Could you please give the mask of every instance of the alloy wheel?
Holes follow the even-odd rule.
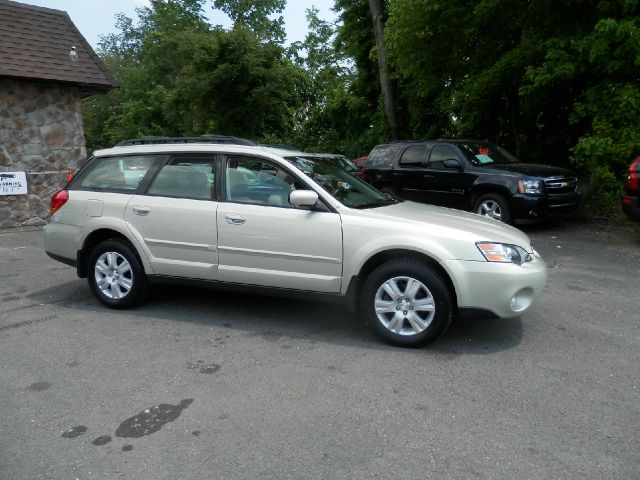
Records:
[[[420,281],[414,278],[405,276],[391,278],[378,287],[374,300],[375,313],[381,324],[388,330],[396,334],[407,336],[419,334],[429,327],[435,315],[435,305],[433,296],[427,287]]]

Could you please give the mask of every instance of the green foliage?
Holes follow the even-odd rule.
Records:
[[[597,197],[596,203],[604,212],[615,207],[624,168],[640,149],[639,103],[640,55],[638,1],[604,2],[593,0],[486,0],[464,1],[434,0],[390,0],[386,37],[404,98],[409,100],[409,123],[412,136],[457,136],[491,138],[504,144],[524,160],[563,165],[571,164],[589,178],[586,194]]]
[[[286,4],[286,0],[214,0],[214,7],[223,10],[232,20],[236,28],[244,28],[252,31],[262,40],[272,41],[282,44],[285,38],[284,21],[282,16],[272,19],[273,15],[282,13]]]
[[[399,131],[406,138],[458,136],[488,138],[500,142],[524,160],[574,167],[586,179],[587,204],[604,212],[617,209],[617,198],[628,162],[640,152],[640,2],[636,0],[385,0],[387,53],[398,92],[397,104]],[[124,138],[145,135],[195,135],[208,132],[238,135],[275,143],[288,143],[307,150],[340,152],[354,157],[366,154],[374,144],[389,140],[390,132],[383,113],[374,32],[368,0],[335,0],[336,24],[322,20],[315,9],[308,10],[309,35],[286,49],[281,15],[286,0],[214,0],[213,5],[227,13],[235,22],[231,31],[210,27],[202,13],[207,0],[152,0],[149,7],[138,9],[138,22],[121,15],[117,18],[119,33],[102,38],[100,53],[122,86],[106,95],[84,100],[85,124],[89,147],[107,146]]]
[[[203,0],[153,0],[150,7],[136,10],[140,19],[137,24],[123,16],[119,18],[120,33],[102,39],[100,53],[121,86],[104,96],[87,98],[84,102],[85,128],[89,149],[110,146],[125,138],[153,135],[185,136],[212,133],[246,136],[257,140],[274,136],[286,136],[296,125],[296,115],[303,106],[308,77],[304,70],[287,59],[283,48],[272,42],[264,42],[247,28],[235,28],[230,31],[209,27],[202,14]]]

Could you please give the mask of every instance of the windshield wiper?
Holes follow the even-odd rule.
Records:
[[[352,208],[357,209],[373,208],[395,204],[402,202],[402,200],[392,198],[390,199],[385,199],[353,206]]]

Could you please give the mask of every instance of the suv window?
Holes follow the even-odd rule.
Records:
[[[426,146],[424,145],[409,146],[403,153],[399,163],[400,167],[420,167],[425,163],[426,159]]]
[[[182,157],[174,159],[168,164],[161,169],[151,184],[147,192],[149,195],[153,195],[204,200],[211,200],[214,191],[215,179],[215,160],[210,158],[194,157]]]
[[[97,190],[116,190],[135,191],[146,174],[158,157],[153,155],[148,155],[144,156],[110,157],[96,159],[83,174],[78,183],[75,187]]]
[[[458,154],[450,147],[441,145],[437,145],[432,148],[429,163],[429,168],[444,169],[444,161],[447,159],[458,159]]]
[[[295,178],[282,168],[264,160],[248,157],[232,157],[228,159],[225,175],[227,200],[234,202],[289,207],[289,195],[292,190],[301,187],[295,183]]]

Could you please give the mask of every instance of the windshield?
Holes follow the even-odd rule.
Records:
[[[308,175],[328,193],[345,205],[352,208],[371,208],[400,202],[391,198],[353,175],[327,159],[302,156],[288,156],[284,158]]]
[[[471,142],[467,143],[462,143],[458,144],[465,155],[473,165],[478,166],[499,164],[520,163],[518,159],[504,148],[496,144],[484,142]]]

